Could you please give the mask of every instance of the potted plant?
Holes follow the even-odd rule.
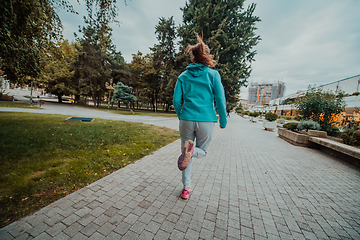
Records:
[[[256,123],[259,119],[258,118],[259,114],[260,116],[259,112],[256,112],[252,113],[253,118],[252,121],[252,122]]]
[[[265,114],[265,120],[263,122],[263,126],[265,130],[269,130],[272,131],[276,128],[277,124],[275,121],[278,117],[279,116],[275,113],[269,112]]]

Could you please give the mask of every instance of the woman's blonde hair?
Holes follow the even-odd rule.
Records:
[[[214,56],[210,54],[210,50],[208,46],[204,43],[202,37],[201,37],[196,33],[195,32],[197,39],[198,43],[194,45],[188,45],[185,51],[186,54],[190,54],[190,58],[193,63],[200,63],[206,66],[214,67],[217,63],[213,58]]]

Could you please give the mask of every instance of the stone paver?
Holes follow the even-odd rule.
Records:
[[[182,189],[181,174],[176,164],[180,149],[180,140],[176,141],[124,168],[42,209],[33,215],[8,225],[0,230],[0,239],[48,239],[186,239],[360,239],[360,168],[312,149],[293,146],[279,138],[275,132],[269,132],[262,129],[261,123],[253,123],[232,113],[228,127],[222,131],[216,126],[212,145],[207,157],[200,159],[194,159],[193,166],[192,186],[194,190],[189,200],[185,201],[179,198]],[[170,120],[169,127],[174,126],[174,120]]]

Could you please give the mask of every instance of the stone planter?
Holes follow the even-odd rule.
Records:
[[[327,138],[327,133],[326,131],[322,131],[312,130],[309,129],[308,131],[308,135],[311,137],[314,137]]]
[[[252,120],[250,120],[254,123],[255,123],[259,120],[258,119],[257,117],[252,117]]]
[[[279,137],[294,145],[299,146],[308,147],[310,146],[309,137],[307,134],[304,134],[291,131],[284,128],[278,128],[278,133]]]
[[[275,121],[271,121],[271,122],[267,120],[263,120],[263,126],[265,130],[273,131],[277,126],[277,123]]]

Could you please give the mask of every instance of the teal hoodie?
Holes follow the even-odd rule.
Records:
[[[174,91],[173,102],[174,107],[179,119],[204,122],[217,122],[217,118],[214,105],[214,98],[216,103],[216,107],[219,115],[219,122],[222,127],[226,127],[227,123],[226,114],[226,102],[223,85],[222,84],[220,75],[218,71],[210,68],[202,64],[193,63],[188,66],[184,72],[182,72],[178,78]],[[183,106],[181,103],[183,98]]]

